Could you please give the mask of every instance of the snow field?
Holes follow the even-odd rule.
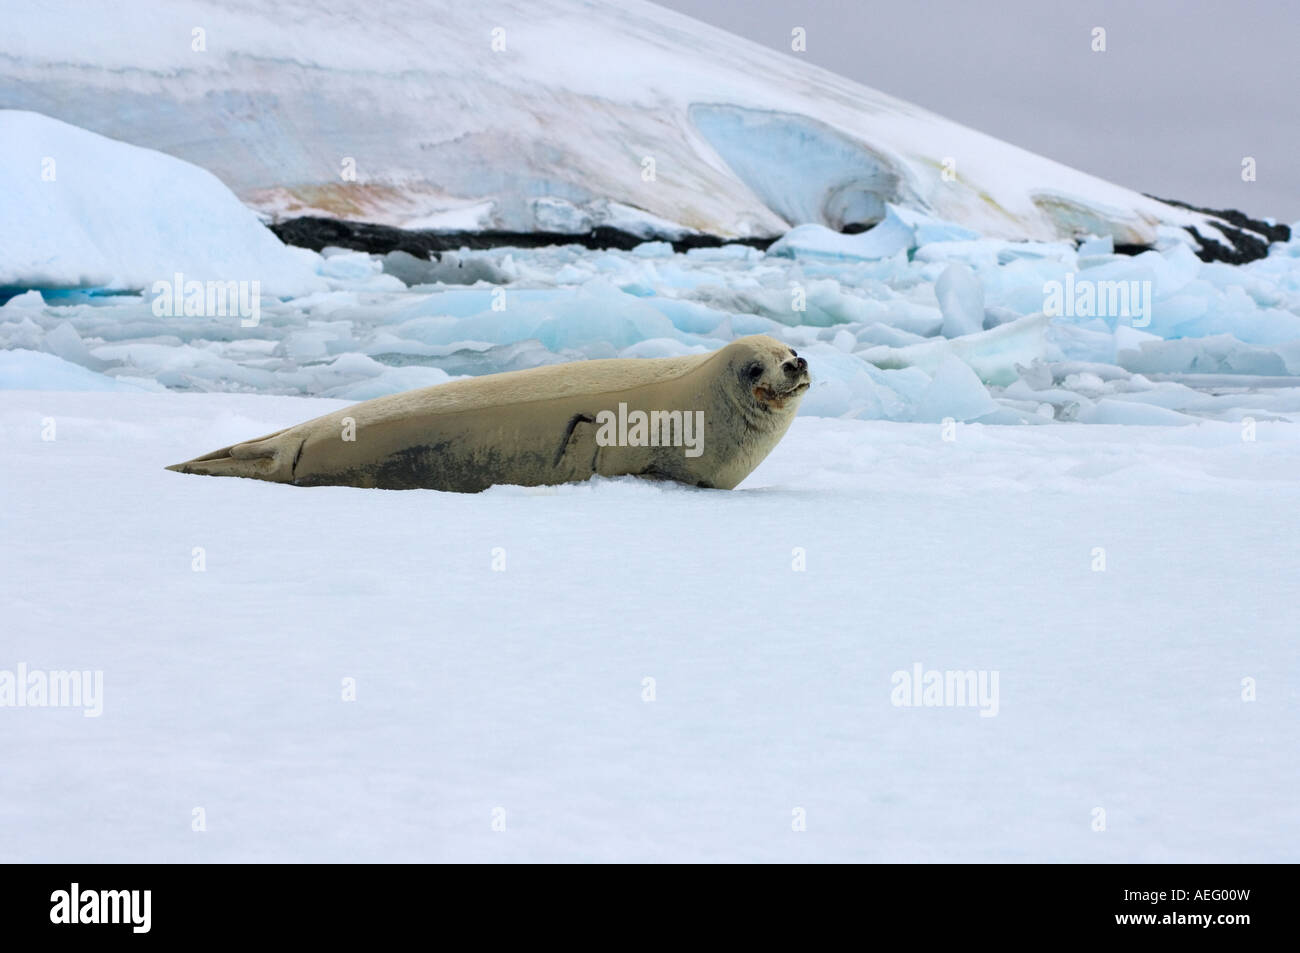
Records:
[[[239,860],[922,860],[1295,861],[1300,815],[1294,798],[1297,734],[1295,521],[1300,440],[1289,425],[1261,422],[1251,442],[1235,422],[1172,427],[958,425],[950,442],[939,425],[800,418],[770,458],[734,493],[619,480],[543,489],[498,487],[478,495],[294,487],[170,474],[164,464],[339,407],[339,402],[274,396],[9,391],[0,398],[6,624],[0,666],[104,671],[103,715],[40,707],[0,710],[0,854],[6,861]],[[919,662],[927,669],[998,672],[998,711],[893,706],[891,678]],[[1241,700],[1245,677],[1258,680],[1258,700]],[[356,679],[356,701],[341,701],[343,678]],[[207,831],[191,831],[193,808],[204,808]],[[805,811],[806,832],[791,830],[795,808]],[[1092,830],[1095,808],[1106,811],[1106,831]],[[203,547],[205,572],[193,572],[194,547]]]

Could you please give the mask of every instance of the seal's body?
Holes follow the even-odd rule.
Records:
[[[596,360],[557,365],[463,380],[370,400],[260,438],[227,447],[167,469],[196,474],[247,477],[304,486],[325,485],[476,492],[495,484],[542,485],[586,480],[593,475],[634,475],[670,479],[701,487],[734,488],[762,461],[784,434],[809,383],[806,361],[775,338],[761,335],[739,339],[714,353],[677,358]]]

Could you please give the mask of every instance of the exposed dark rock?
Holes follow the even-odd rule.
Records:
[[[1233,243],[1231,248],[1212,238],[1203,236],[1195,226],[1186,226],[1186,230],[1196,239],[1200,246],[1198,257],[1207,262],[1220,261],[1232,264],[1242,264],[1267,256],[1268,242],[1246,231],[1235,229],[1216,223],[1216,227]]]
[[[1146,251],[1151,250],[1152,246],[1136,244],[1114,244],[1114,253],[1130,256],[1135,256]]]
[[[1249,217],[1244,213],[1234,209],[1220,210],[1198,207],[1181,201],[1149,196],[1165,204],[1198,212],[1217,219],[1215,226],[1232,244],[1231,248],[1213,238],[1201,235],[1196,227],[1190,225],[1185,229],[1195,238],[1200,247],[1198,257],[1205,261],[1220,261],[1232,264],[1242,264],[1267,256],[1269,243],[1290,241],[1291,229],[1286,224],[1273,224]]]
[[[271,230],[286,243],[319,251],[327,245],[379,254],[401,251],[423,260],[437,260],[439,255],[464,248],[478,250],[509,246],[527,248],[574,244],[593,250],[606,249],[629,250],[646,241],[660,240],[668,242],[676,252],[738,244],[765,250],[780,236],[756,238],[729,238],[697,232],[673,239],[648,238],[609,226],[599,226],[582,233],[489,230],[481,231],[449,231],[407,230],[385,225],[316,217],[299,217],[270,225]],[[1217,210],[1198,207],[1183,202],[1150,196],[1164,203],[1211,216],[1231,246],[1201,234],[1194,226],[1186,228],[1200,246],[1197,255],[1201,260],[1241,264],[1267,256],[1269,243],[1291,239],[1291,230],[1286,224],[1274,224],[1251,218],[1238,210]],[[1135,255],[1150,249],[1148,245],[1115,245],[1116,254]],[[841,230],[852,235],[870,229],[852,223]]]
[[[1213,216],[1222,219],[1239,229],[1248,230],[1260,234],[1270,242],[1285,242],[1291,240],[1291,230],[1287,224],[1271,224],[1261,220],[1251,218],[1244,213],[1234,209],[1220,210],[1198,207],[1176,200],[1164,199],[1153,196],[1147,196],[1167,204]]]
[[[423,259],[445,252],[467,248],[477,250],[508,246],[530,248],[570,244],[577,244],[589,249],[614,249],[629,250],[647,241],[666,240],[679,253],[695,248],[740,244],[765,250],[778,237],[730,239],[706,234],[690,234],[674,239],[649,239],[611,226],[598,226],[587,232],[579,233],[502,231],[498,230],[450,232],[402,229],[390,226],[314,217],[299,217],[270,225],[271,230],[285,243],[318,251],[328,245],[379,254],[401,251]]]

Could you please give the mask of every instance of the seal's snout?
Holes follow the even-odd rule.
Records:
[[[785,361],[782,366],[787,377],[795,377],[807,370],[807,362],[803,357],[789,359]]]

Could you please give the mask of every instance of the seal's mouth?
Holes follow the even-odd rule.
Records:
[[[808,390],[810,386],[810,380],[806,377],[786,390],[777,391],[767,386],[761,386],[754,388],[753,393],[756,399],[765,406],[776,409],[782,409],[790,399]]]

